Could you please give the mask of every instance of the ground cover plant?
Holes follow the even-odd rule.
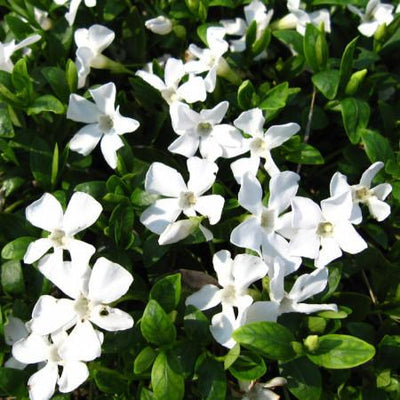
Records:
[[[400,8],[397,3],[357,0],[264,1],[260,0],[69,0],[0,0],[0,222],[1,226],[0,397],[38,400],[59,399],[217,400],[230,399],[265,400],[400,400],[400,273],[399,216],[400,186],[399,139],[400,103],[399,88]]]

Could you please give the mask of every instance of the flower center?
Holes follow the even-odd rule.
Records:
[[[51,345],[48,351],[48,361],[51,362],[57,362],[61,361],[61,359],[58,353],[57,348],[54,344],[52,345]]]
[[[74,305],[74,309],[80,318],[80,319],[84,319],[87,318],[90,313],[90,301],[85,297],[81,296],[76,300]]]
[[[206,122],[201,122],[203,123],[199,123],[197,127],[197,133],[201,136],[208,136],[212,130],[212,126],[210,123]]]
[[[161,93],[162,96],[165,101],[169,104],[180,100],[180,98],[178,94],[176,93],[175,89],[169,88],[168,89],[162,90]]]
[[[51,233],[50,237],[49,237],[55,247],[64,247],[67,243],[67,238],[65,232],[62,230],[56,229]]]
[[[317,230],[317,234],[322,237],[326,238],[333,237],[334,227],[332,223],[330,222],[321,222],[318,226]]]
[[[114,124],[113,120],[112,119],[109,115],[100,115],[98,121],[100,130],[105,133],[108,133],[113,128]]]
[[[256,137],[258,138],[253,139],[250,145],[250,151],[256,155],[256,156],[260,156],[266,151],[268,147],[266,142],[264,138]]]
[[[367,187],[363,186],[353,191],[353,200],[356,202],[360,202],[362,203],[366,202],[369,197],[371,197],[371,192]]]
[[[269,232],[271,232],[274,230],[276,218],[275,213],[275,211],[273,210],[264,209],[262,212],[260,220],[260,224],[263,228]]]
[[[231,285],[228,285],[222,289],[221,300],[223,303],[231,305],[235,305],[236,304],[238,295],[237,290],[234,285],[230,284]]]
[[[190,208],[195,205],[197,201],[196,197],[194,193],[190,191],[186,192],[182,192],[180,195],[180,202],[179,200],[180,206],[183,210],[184,209]]]

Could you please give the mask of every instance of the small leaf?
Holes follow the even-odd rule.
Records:
[[[151,347],[149,346],[145,346],[136,357],[134,363],[134,373],[136,374],[140,374],[147,371],[152,365],[157,355],[156,351]]]
[[[343,91],[347,84],[352,73],[354,54],[356,47],[357,42],[359,37],[354,38],[346,47],[343,54],[340,65],[339,76],[339,89]]]
[[[178,305],[180,300],[181,294],[181,274],[172,274],[174,275],[169,275],[161,279],[155,283],[150,292],[150,299],[156,300],[164,309],[168,313],[174,310]]]
[[[198,376],[198,381],[197,383],[199,392],[204,400],[225,400],[227,388],[226,375],[222,364],[213,359],[209,357],[204,357],[200,362],[198,366],[196,371]]]
[[[209,321],[202,311],[198,310],[195,306],[190,305],[186,307],[184,319],[184,325],[185,331],[187,336],[195,342],[202,344],[206,344],[211,341],[211,337],[209,329]]]
[[[312,81],[316,87],[327,99],[332,100],[336,97],[337,89],[338,91],[339,77],[339,70],[327,70],[318,73],[312,76]]]
[[[314,72],[318,72],[324,70],[326,66],[329,54],[328,53],[328,48],[325,36],[325,32],[321,30],[312,24],[307,24],[305,34],[303,40],[303,45],[304,55],[307,63]]]
[[[2,264],[1,271],[1,282],[4,292],[11,294],[20,294],[25,291],[25,287],[23,274],[20,262],[15,260],[11,260]]]
[[[9,112],[6,106],[2,104],[1,106],[0,104],[0,137],[9,138],[15,137],[14,136],[14,130],[11,119],[9,113]]]
[[[115,370],[109,369],[102,366],[100,369],[94,371],[94,379],[99,390],[103,392],[115,395],[121,393],[127,392],[128,382],[125,377],[125,376]]]
[[[256,106],[256,104],[254,104],[254,99],[256,95],[254,87],[250,80],[245,80],[240,86],[238,90],[237,99],[239,105],[243,110],[247,110],[251,108]]]
[[[351,97],[346,98],[340,102],[341,107],[341,111],[344,127],[349,138],[351,143],[356,144],[360,141],[361,135],[361,130],[367,127],[369,121],[370,115],[370,108],[367,102]]]
[[[55,67],[46,67],[41,70],[42,74],[45,78],[58,98],[60,98],[63,102],[67,103],[69,98],[70,90],[69,86],[67,81],[66,74],[61,68]]]
[[[133,244],[134,239],[133,232],[134,216],[134,212],[133,207],[129,204],[121,204],[116,205],[111,215],[109,223],[110,233],[117,246],[122,248],[127,249]]]
[[[319,347],[312,353],[308,353],[307,357],[314,363],[325,368],[334,369],[343,369],[355,367],[365,363],[375,356],[375,348],[367,342],[349,335],[331,334],[319,337]]]
[[[140,327],[143,335],[147,341],[156,345],[162,345],[172,343],[176,337],[176,332],[175,327],[166,313],[156,300],[150,300],[144,311]]]
[[[36,238],[26,236],[24,237],[20,237],[6,244],[3,248],[1,252],[2,258],[10,260],[22,260],[24,256],[29,245]]]
[[[241,352],[240,356],[237,359],[229,369],[233,376],[240,380],[250,381],[258,379],[263,376],[267,372],[267,368],[263,359],[258,355],[251,352]]]
[[[171,368],[166,352],[161,352],[157,357],[153,365],[151,373],[151,381],[154,393],[157,400],[182,400],[184,397],[184,390],[185,388],[183,376],[178,373]]]
[[[78,80],[78,76],[76,67],[73,61],[69,59],[68,58],[66,65],[65,77],[70,93],[75,93],[77,90]]]
[[[271,359],[278,360],[284,360],[289,359],[295,356],[295,353],[290,343],[296,340],[293,335],[286,327],[274,322],[255,322],[243,326],[239,328],[233,333],[232,337],[241,345],[259,353]]]
[[[35,99],[33,103],[28,107],[27,112],[28,115],[34,115],[39,114],[46,111],[51,112],[57,114],[63,114],[65,111],[64,105],[55,97],[51,95],[44,95]]]
[[[361,133],[362,142],[364,146],[366,154],[372,163],[378,161],[382,161],[386,162],[389,160],[394,159],[394,154],[388,139],[383,136],[376,131],[364,129]]]

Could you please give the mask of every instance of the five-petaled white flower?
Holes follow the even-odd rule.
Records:
[[[226,100],[215,106],[213,109],[203,109],[199,113],[193,110],[186,104],[179,102],[172,104],[170,108],[170,112],[173,129],[180,137],[173,142],[168,148],[169,151],[189,157],[193,157],[198,148],[203,158],[213,161],[220,157],[228,158],[236,156],[242,152],[243,135],[233,126],[226,124],[220,124],[227,111],[229,104]]]
[[[352,5],[351,4],[347,5],[348,9],[359,16],[361,20],[361,24],[358,26],[358,30],[365,36],[370,37],[374,35],[374,34],[381,25],[386,24],[386,25],[390,24],[394,17],[393,14],[394,6],[390,4],[381,3],[380,0],[369,0],[364,13],[358,8]]]
[[[310,199],[303,197],[295,197],[292,201],[293,218],[292,225],[295,230],[290,242],[290,250],[293,255],[304,256],[315,260],[315,267],[321,268],[342,255],[342,250],[351,254],[355,254],[360,252],[367,248],[367,244],[354,228],[351,221],[353,205],[351,193],[349,191],[333,196],[321,201],[321,208],[314,202]]]
[[[349,185],[347,182],[347,177],[339,172],[337,172],[332,176],[330,187],[331,195],[336,195],[347,191],[351,192],[353,201],[352,218],[352,222],[356,224],[362,222],[362,212],[359,204],[366,204],[371,215],[378,221],[382,221],[390,215],[391,209],[389,205],[383,201],[392,192],[392,186],[387,183],[383,183],[371,188],[371,183],[375,176],[383,167],[384,163],[379,161],[371,165],[362,175],[359,183],[354,185]]]
[[[188,103],[193,103],[199,101],[205,101],[207,95],[204,81],[201,77],[189,76],[188,80],[180,85],[179,85],[183,77],[187,74],[182,61],[174,58],[168,58],[165,64],[164,75],[164,81],[155,74],[144,70],[138,70],[135,74],[159,91],[164,100],[169,104],[183,100]]]
[[[225,70],[229,68],[226,61],[223,56],[227,51],[229,46],[227,42],[223,39],[226,32],[224,28],[220,27],[208,27],[206,34],[208,48],[203,49],[194,44],[190,44],[188,51],[191,56],[196,58],[199,60],[189,60],[185,65],[186,72],[198,74],[208,71],[204,80],[206,89],[209,93],[213,92],[215,88],[217,75],[223,74]]]
[[[142,213],[140,220],[149,230],[160,235],[159,244],[166,244],[165,240],[166,232],[171,244],[171,228],[175,233],[179,241],[186,236],[179,233],[182,228],[187,237],[190,233],[193,225],[190,221],[184,224],[180,221],[175,222],[181,213],[188,217],[196,217],[197,213],[208,218],[211,225],[218,223],[220,219],[225,199],[219,195],[203,195],[214,183],[218,168],[215,163],[195,157],[187,159],[187,166],[189,173],[189,182],[185,183],[181,174],[174,169],[164,164],[156,162],[151,165],[146,175],[145,182],[145,190],[149,193],[163,196],[167,198],[158,199]],[[200,224],[199,226],[207,240],[211,240],[213,235]],[[176,227],[181,228],[176,231]]]
[[[122,116],[119,111],[119,107],[115,108],[116,88],[114,83],[108,83],[95,89],[89,90],[95,104],[76,94],[71,93],[67,113],[67,118],[74,121],[88,123],[75,134],[70,142],[70,149],[84,155],[89,155],[100,141],[101,150],[106,161],[110,167],[115,169],[117,165],[117,150],[123,146],[123,142],[120,136],[125,133],[135,131],[139,126],[139,122],[134,119]]]
[[[237,18],[233,20],[221,20],[220,22],[225,29],[227,35],[231,35],[240,36],[240,39],[230,40],[230,50],[233,52],[243,52],[246,48],[246,31],[253,21],[255,21],[257,25],[256,35],[256,39],[260,38],[263,32],[268,26],[273,15],[273,10],[266,11],[268,10],[261,0],[252,0],[251,3],[244,7],[245,20],[241,18]]]
[[[34,262],[41,258],[50,248],[54,247],[54,252],[51,256],[51,262],[55,265],[60,265],[63,261],[63,251],[68,250],[71,256],[72,261],[77,265],[84,265],[88,263],[90,258],[95,253],[95,248],[90,244],[74,238],[75,235],[93,224],[98,218],[102,211],[102,205],[91,196],[83,192],[75,192],[72,196],[64,214],[61,204],[53,195],[46,193],[39,199],[26,208],[26,218],[31,224],[51,233],[48,237],[39,239],[31,243],[28,247],[24,257],[24,262],[29,264]]]
[[[164,16],[160,15],[160,16],[145,21],[145,27],[155,34],[164,35],[165,35],[169,34],[172,30],[172,21],[168,18]]]
[[[29,46],[35,43],[41,39],[41,35],[35,34],[23,40],[20,43],[16,44],[14,39],[9,42],[5,43],[0,43],[0,70],[6,71],[11,73],[13,69],[14,65],[10,57],[17,51],[21,49]]]
[[[88,360],[84,360],[77,358],[69,358],[61,356],[59,350],[68,338],[66,331],[60,331],[51,335],[51,342],[47,337],[32,333],[27,337],[18,341],[13,346],[12,351],[14,358],[24,364],[41,363],[45,362],[44,366],[30,377],[27,384],[29,391],[30,400],[49,400],[53,395],[57,384],[60,392],[65,393],[73,391],[87,379],[90,374],[86,365],[83,361],[90,361],[95,358]],[[99,340],[103,342],[103,335],[98,331]],[[60,365],[63,369],[62,373],[59,377],[59,370]]]
[[[328,272],[327,268],[321,268],[314,271],[310,274],[303,274],[298,277],[292,287],[289,293],[285,292],[284,287],[284,279],[286,272],[284,262],[277,256],[274,263],[270,265],[269,273],[270,281],[270,301],[259,301],[252,304],[246,311],[246,323],[261,321],[276,321],[279,316],[285,313],[290,313],[294,312],[308,314],[320,311],[327,311],[325,310],[337,311],[337,306],[334,304],[311,304],[303,303],[303,301],[323,291],[328,283]]]
[[[260,158],[264,158],[265,162],[264,166],[269,175],[272,176],[280,172],[272,158],[271,154],[271,150],[279,146],[286,141],[292,136],[299,131],[300,127],[297,123],[289,123],[281,125],[273,125],[264,132],[263,127],[265,120],[261,109],[255,108],[244,112],[234,121],[234,125],[245,133],[252,137],[243,140],[243,151],[250,151],[250,158],[242,158],[232,163],[231,167],[235,178],[239,184],[242,177],[246,172],[250,172],[255,176],[259,168]]]
[[[268,267],[260,257],[247,254],[239,254],[233,260],[229,251],[225,250],[221,250],[214,254],[213,259],[213,266],[218,278],[219,287],[215,285],[209,284],[204,285],[201,289],[188,297],[185,303],[187,305],[193,305],[201,310],[206,310],[221,304],[223,311],[215,315],[212,319],[210,330],[216,341],[226,347],[230,348],[234,346],[235,342],[231,337],[232,331],[240,326],[241,316],[253,300],[251,296],[247,294],[247,290],[250,285],[256,281],[264,277],[268,271]],[[233,307],[238,308],[238,316],[236,316]]]
[[[78,88],[81,88],[85,85],[86,79],[90,72],[90,67],[101,69],[106,68],[110,61],[108,58],[101,54],[103,50],[109,46],[115,37],[115,33],[105,26],[94,24],[89,29],[81,28],[76,30],[74,36],[75,43],[77,47],[76,54],[76,58],[75,62],[78,74]]]
[[[253,214],[232,230],[230,238],[231,242],[237,246],[253,250],[264,256],[266,260],[270,260],[278,255],[285,259],[287,267],[287,274],[294,271],[301,265],[301,259],[298,257],[291,257],[289,253],[289,243],[278,233],[282,229],[288,229],[292,222],[282,214],[289,206],[298,189],[298,182],[300,178],[296,173],[289,171],[284,171],[272,177],[269,185],[270,193],[267,207],[262,203],[263,191],[261,185],[255,176],[248,172],[243,176],[238,198],[240,205]]]
[[[32,312],[32,319],[30,327],[33,332],[40,335],[47,335],[62,329],[66,330],[74,327],[59,349],[59,354],[64,358],[88,361],[100,355],[101,351],[101,339],[91,323],[108,331],[126,330],[133,326],[133,319],[129,314],[117,308],[110,307],[109,304],[117,300],[127,292],[133,280],[132,276],[128,271],[118,264],[114,263],[101,256],[95,263],[91,270],[87,265],[84,274],[78,274],[70,262],[66,262],[64,267],[57,267],[48,263],[42,268],[41,272],[67,295],[73,299],[62,298],[58,299],[48,295],[42,295],[38,300]]]

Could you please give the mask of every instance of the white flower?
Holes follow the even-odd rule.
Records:
[[[27,47],[41,39],[41,35],[35,34],[21,41],[20,43],[16,44],[14,39],[9,42],[5,43],[0,43],[0,70],[6,71],[11,73],[13,69],[14,65],[10,57],[17,51],[23,48]]]
[[[239,184],[242,177],[246,172],[251,172],[254,177],[257,173],[260,161],[260,158],[264,158],[265,162],[264,166],[269,175],[272,176],[280,172],[272,158],[271,154],[271,150],[278,147],[292,136],[299,131],[300,127],[297,123],[289,123],[281,125],[277,125],[271,126],[268,130],[264,132],[263,127],[265,120],[261,109],[255,108],[244,112],[234,121],[234,125],[245,133],[251,136],[243,141],[243,151],[250,151],[250,158],[242,158],[232,163],[231,167],[235,178]]]
[[[287,274],[294,271],[301,265],[301,259],[298,257],[291,257],[289,254],[289,244],[278,232],[291,222],[281,215],[289,206],[298,189],[298,182],[300,178],[296,173],[289,171],[285,171],[273,176],[270,181],[269,187],[270,191],[267,207],[262,203],[263,193],[261,185],[255,176],[247,172],[243,177],[238,197],[240,205],[252,214],[231,231],[230,241],[235,245],[253,250],[270,258],[278,255],[285,259],[288,269]]]
[[[276,321],[277,317],[285,313],[289,313],[294,312],[308,314],[326,310],[337,311],[337,306],[334,304],[311,304],[303,303],[303,301],[323,291],[327,285],[328,279],[328,272],[327,268],[321,268],[314,271],[310,274],[303,274],[298,277],[292,287],[289,293],[285,292],[284,288],[285,266],[281,259],[277,257],[269,269],[270,283],[270,301],[261,301],[253,303],[246,311],[246,323],[261,321]]]
[[[278,20],[277,27],[280,29],[287,29],[296,27],[297,32],[304,36],[307,24],[312,24],[318,27],[322,22],[324,25],[324,30],[329,33],[331,31],[330,22],[330,13],[328,9],[323,9],[308,13],[300,8],[300,0],[287,0],[287,7],[290,13],[279,21]]]
[[[247,294],[247,290],[250,285],[256,281],[262,278],[267,274],[268,270],[267,266],[260,257],[244,254],[239,254],[232,260],[230,252],[226,250],[221,250],[214,254],[213,259],[213,265],[217,275],[219,287],[215,285],[209,284],[204,285],[199,291],[189,296],[186,300],[185,305],[193,305],[202,311],[222,304],[222,312],[215,315],[212,319],[212,324],[210,328],[212,334],[217,341],[224,346],[230,348],[234,346],[235,342],[231,337],[232,332],[240,326],[240,317],[253,300],[251,296]],[[233,307],[237,307],[239,319],[236,317],[234,312]]]
[[[224,203],[224,198],[219,195],[202,195],[213,186],[218,168],[215,163],[195,157],[187,159],[187,166],[189,173],[189,180],[186,185],[181,174],[174,169],[168,166],[158,162],[153,163],[150,167],[146,175],[145,182],[145,190],[149,193],[164,196],[165,198],[157,199],[154,204],[144,210],[139,220],[151,231],[160,235],[159,244],[165,244],[165,237],[164,233],[168,233],[168,242],[172,244],[170,230],[173,230],[178,239],[176,241],[180,240],[190,234],[190,229],[194,225],[190,221],[186,223],[182,221],[175,222],[182,212],[187,217],[196,217],[197,213],[206,217],[209,219],[210,224],[216,224],[220,219]],[[205,236],[209,241],[211,232],[207,230]],[[181,233],[180,229],[183,229],[185,236]]]
[[[351,217],[352,222],[356,224],[362,222],[362,212],[359,204],[366,204],[371,215],[378,221],[382,221],[390,215],[391,209],[389,205],[383,201],[392,192],[392,186],[387,183],[383,183],[371,188],[371,183],[375,176],[383,167],[384,163],[379,161],[371,165],[362,175],[359,184],[351,185],[347,184],[347,177],[339,172],[336,172],[331,179],[330,187],[331,195],[333,196],[347,191],[351,192],[353,201],[352,218]]]
[[[169,34],[172,30],[172,21],[168,18],[164,16],[160,15],[160,16],[145,21],[145,27],[151,31],[156,34],[163,35],[165,35]]]
[[[76,17],[77,11],[82,1],[83,0],[71,0],[70,3],[69,10],[65,15],[65,17],[69,25],[72,26],[74,23]],[[88,7],[92,7],[96,6],[96,0],[84,0],[85,5]],[[54,0],[55,3],[59,5],[63,5],[67,3],[68,0]]]
[[[321,268],[342,255],[342,250],[351,254],[355,254],[360,252],[367,248],[367,244],[354,228],[351,221],[351,216],[353,205],[351,194],[348,191],[321,201],[321,208],[310,199],[303,197],[295,197],[292,201],[293,218],[292,225],[296,231],[290,242],[290,250],[293,255],[302,256],[315,259],[315,267]]]
[[[95,253],[95,248],[91,245],[80,240],[74,239],[74,235],[92,225],[98,218],[102,210],[102,206],[94,198],[87,194],[82,192],[75,192],[72,196],[64,214],[60,203],[53,195],[46,193],[38,200],[33,203],[26,208],[26,218],[31,224],[44,230],[51,233],[47,238],[42,238],[30,243],[24,256],[24,262],[29,264],[35,262],[45,254],[50,248],[54,248],[54,252],[51,256],[51,260],[54,265],[60,265],[63,260],[63,251],[68,250],[74,263],[78,265],[83,265],[87,264],[90,258]]]
[[[381,25],[386,24],[386,25],[390,24],[394,17],[393,14],[394,6],[390,4],[385,4],[380,2],[380,0],[369,0],[364,13],[358,8],[352,5],[347,5],[348,9],[359,16],[361,20],[361,24],[358,26],[358,30],[365,36],[370,37],[374,35],[374,34]]]
[[[50,334],[60,329],[68,329],[74,327],[59,349],[59,353],[63,358],[89,360],[99,356],[101,352],[101,341],[91,322],[103,329],[110,331],[126,330],[133,326],[133,319],[129,314],[117,308],[113,308],[108,305],[117,300],[127,292],[133,280],[132,275],[120,265],[112,262],[101,256],[91,270],[87,265],[85,273],[77,274],[74,267],[69,262],[65,262],[63,266],[56,267],[48,263],[42,266],[41,272],[51,281],[55,284],[66,294],[73,299],[56,299],[52,296],[42,295],[38,300],[33,310],[31,326],[32,332],[42,335]]]
[[[32,333],[26,338],[15,343],[12,350],[15,358],[21,362],[26,364],[39,363],[45,362],[46,364],[37,372],[32,375],[28,381],[29,396],[31,400],[48,400],[54,395],[56,383],[60,392],[65,393],[73,391],[87,379],[89,375],[88,369],[85,363],[80,359],[70,359],[62,357],[59,351],[68,338],[66,331],[61,331],[56,334],[51,335],[51,343],[46,336],[42,336]],[[60,365],[64,369],[60,377],[58,370]],[[102,342],[104,336],[98,331],[99,340]]]
[[[111,168],[115,169],[117,165],[117,150],[123,146],[123,142],[120,137],[122,134],[135,131],[139,126],[139,122],[134,119],[122,116],[119,111],[119,107],[115,108],[116,88],[114,83],[108,83],[95,89],[89,90],[95,104],[76,94],[71,93],[67,113],[67,118],[79,122],[88,123],[73,136],[70,142],[70,149],[79,153],[85,156],[92,152],[96,145],[100,142],[101,150],[106,161]]]
[[[164,77],[164,81],[155,74],[142,70],[138,70],[135,74],[159,91],[164,100],[170,105],[174,102],[183,100],[188,103],[193,103],[199,101],[205,101],[207,95],[206,92],[204,80],[200,77],[195,77],[189,76],[189,80],[179,86],[179,84],[186,73],[182,60],[170,58],[165,62]]]
[[[77,47],[75,64],[76,64],[78,75],[78,88],[81,88],[85,85],[86,79],[90,72],[90,67],[101,69],[107,67],[108,59],[100,53],[109,46],[114,39],[116,33],[104,26],[95,24],[88,29],[82,28],[76,30],[74,36],[75,43]]]
[[[208,48],[202,49],[194,44],[190,44],[188,51],[191,56],[196,58],[199,60],[190,60],[185,65],[186,72],[198,74],[207,71],[207,75],[204,79],[206,90],[210,93],[214,91],[216,83],[216,76],[228,68],[226,60],[221,56],[227,52],[229,45],[223,38],[226,32],[224,28],[220,27],[208,27],[206,34]]]
[[[220,157],[229,158],[238,155],[242,150],[242,144],[243,138],[240,132],[232,126],[227,124],[220,124],[227,111],[229,104],[226,100],[217,105],[212,109],[203,109],[198,113],[190,108],[188,105],[180,102],[173,103],[170,108],[170,112],[173,129],[180,137],[173,142],[168,148],[169,151],[183,155],[187,157],[192,157],[196,152],[198,147],[203,158],[213,161]]]
[[[245,20],[241,18],[237,18],[233,20],[221,20],[220,22],[225,29],[227,35],[231,35],[240,36],[240,38],[235,40],[230,40],[230,50],[233,52],[243,52],[246,48],[246,31],[253,21],[256,21],[257,27],[256,40],[260,38],[263,32],[268,26],[273,15],[273,10],[268,11],[265,5],[259,0],[252,0],[251,3],[244,7]]]

